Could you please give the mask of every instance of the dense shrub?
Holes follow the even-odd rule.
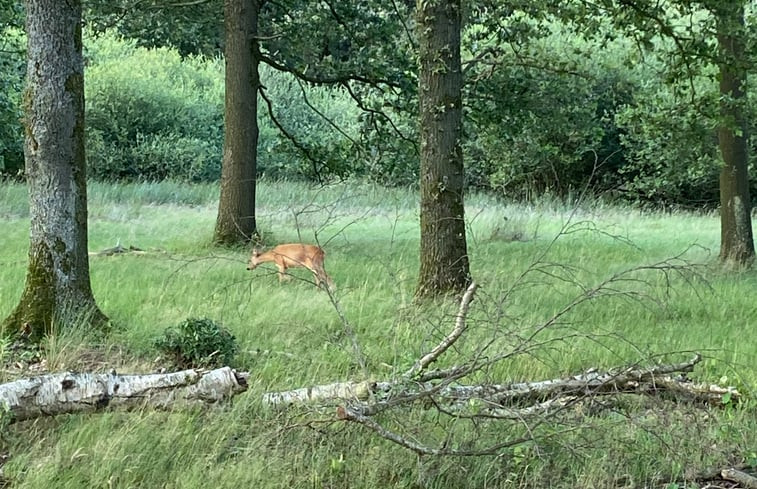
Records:
[[[0,175],[15,175],[22,171],[24,165],[23,146],[23,130],[21,120],[22,115],[20,102],[25,70],[24,58],[25,54],[25,38],[22,30],[11,28],[5,28],[0,33]]]
[[[230,332],[209,318],[191,318],[182,322],[175,328],[166,330],[165,334],[155,342],[157,348],[172,358],[176,365],[181,368],[210,367],[228,366],[232,364],[238,348],[235,338]]]
[[[623,130],[623,145],[628,162],[620,171],[625,183],[625,190],[637,200],[648,202],[658,202],[662,201],[704,205],[712,205],[718,199],[718,177],[720,166],[717,133],[717,86],[711,83],[698,83],[698,92],[693,99],[687,94],[675,95],[671,86],[660,84],[653,86],[648,83],[637,90],[634,104],[629,104],[618,116],[616,121]]]
[[[711,66],[698,77],[678,84],[646,83],[639,87],[634,96],[634,102],[623,109],[618,115],[616,122],[623,132],[623,149],[628,162],[620,171],[629,197],[643,202],[664,203],[700,207],[716,207],[719,203],[719,176],[722,162],[719,150],[717,130],[720,123],[718,106],[719,92],[715,67]],[[757,128],[757,104],[749,101],[746,107],[750,135],[754,135]],[[757,166],[753,157],[749,169],[752,196],[757,194],[757,180],[754,176]],[[753,136],[750,140],[750,153],[754,155],[757,148]]]
[[[281,132],[270,119],[268,105],[261,99],[258,114],[260,130],[258,149],[258,173],[275,178],[287,178],[319,180],[352,175],[361,171],[362,162],[355,160],[359,150],[354,143],[358,135],[358,123],[359,111],[348,95],[341,90],[298,83],[292,76],[274,71],[266,66],[261,66],[261,80],[267,96],[272,102],[274,117],[287,133],[295,138],[295,144]]]
[[[516,199],[546,192],[564,194],[589,183],[597,194],[613,189],[613,194],[625,200],[660,205],[681,205],[689,207],[713,207],[718,205],[718,181],[721,164],[717,135],[719,126],[717,68],[705,61],[691,63],[693,79],[670,77],[670,60],[664,57],[669,41],[657,39],[654,46],[659,53],[640,53],[637,46],[616,35],[613,41],[595,42],[564,34],[557,28],[548,36],[513,49],[514,54],[499,57],[497,69],[489,73],[471,73],[476,82],[468,88],[468,110],[466,114],[466,171],[470,185],[497,189]],[[745,108],[751,136],[757,128],[757,104],[748,97]],[[751,155],[757,150],[757,139],[750,138]],[[752,178],[752,192],[757,191],[757,179]],[[757,166],[750,164],[750,174],[754,176]]]
[[[167,179],[196,182],[214,181],[219,178],[221,169],[220,150],[212,141],[168,133],[166,134],[138,135],[133,144],[121,146],[106,144],[102,132],[91,129],[88,133],[88,151],[99,156],[90,159],[90,176],[100,180],[138,180],[157,181]]]
[[[599,48],[577,38],[556,34],[533,43],[516,54],[502,56],[500,68],[492,73],[479,75],[480,80],[468,89],[466,164],[469,183],[474,186],[498,189],[515,198],[546,192],[564,194],[591,183],[598,191],[618,186],[617,170],[623,163],[618,132],[613,120],[615,112],[632,97],[634,75],[623,64],[628,52],[622,43],[607,47],[605,51],[613,51],[613,55],[600,59],[584,55]]]
[[[90,177],[105,180],[157,180],[167,178],[185,181],[213,181],[220,177],[223,141],[223,65],[221,61],[197,57],[182,58],[176,51],[168,48],[149,49],[138,47],[134,42],[106,33],[88,42],[87,57],[89,61],[86,88],[88,136],[87,145]],[[358,112],[345,93],[323,87],[301,86],[290,77],[261,67],[261,79],[267,95],[273,102],[274,116],[287,132],[296,138],[297,144],[284,137],[268,116],[268,107],[262,100],[258,109],[259,132],[258,173],[276,178],[317,179],[354,174],[359,164],[353,156]]]
[[[221,61],[201,58],[181,58],[177,52],[167,48],[151,49],[139,48],[131,41],[119,39],[109,33],[93,38],[87,45],[88,67],[86,71],[87,149],[90,176],[103,180],[126,179],[157,180],[167,178],[189,181],[213,181],[220,177],[223,136],[223,79]]]

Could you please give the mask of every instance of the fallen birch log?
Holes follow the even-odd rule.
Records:
[[[437,402],[450,406],[464,406],[473,401],[482,401],[483,409],[502,417],[521,417],[528,413],[543,413],[545,409],[565,405],[566,401],[602,395],[627,394],[654,395],[664,395],[683,401],[716,404],[727,398],[736,403],[741,397],[737,390],[714,385],[695,383],[685,379],[670,377],[672,373],[689,372],[702,360],[700,354],[685,362],[645,367],[614,368],[605,372],[593,371],[569,377],[541,381],[504,384],[466,385],[447,382],[443,378],[438,382],[407,382],[405,378],[395,382],[345,382],[313,386],[288,391],[264,393],[263,404],[279,408],[291,405],[317,404],[330,405],[340,402],[350,404],[352,410],[367,415],[372,415],[392,405],[403,404],[433,396]],[[519,409],[509,410],[511,406],[527,406]]]
[[[139,375],[102,374],[65,372],[23,379],[0,385],[0,401],[12,418],[12,422],[67,413],[85,412],[118,407],[133,408],[145,406],[164,409],[193,404],[206,404],[218,402],[246,390],[248,373],[238,373],[227,366],[212,371],[190,370],[170,373]]]
[[[721,473],[721,477],[726,480],[735,482],[737,483],[746,489],[757,489],[757,477],[751,475],[739,470],[732,468],[727,469],[723,469]]]
[[[283,406],[295,404],[326,404],[332,401],[341,402],[345,400],[367,400],[376,386],[373,382],[363,381],[365,382],[341,382],[323,385],[319,385],[287,391],[277,392],[271,392],[263,394],[263,403],[272,406]]]

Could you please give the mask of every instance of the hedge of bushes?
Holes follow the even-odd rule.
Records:
[[[464,153],[468,183],[519,199],[540,193],[567,194],[590,183],[597,192],[609,191],[628,200],[696,206],[716,206],[719,168],[716,132],[718,89],[713,66],[703,65],[693,79],[675,84],[662,79],[666,67],[650,58],[642,64],[637,47],[621,38],[602,46],[558,33],[533,42],[526,50],[500,58],[498,69],[484,75],[471,69],[466,94]],[[223,142],[223,59],[183,56],[171,48],[146,49],[109,32],[98,36],[87,36],[85,47],[88,175],[99,180],[141,180],[216,181],[220,176]],[[302,85],[291,77],[262,68],[262,80],[277,122],[298,139],[294,145],[269,118],[267,104],[260,102],[259,173],[275,178],[320,179],[352,177],[372,179],[388,185],[417,184],[418,167],[413,99],[388,101],[363,91],[364,101],[394,116],[391,124],[376,114],[359,111],[346,91]],[[20,103],[24,69],[22,32],[7,28],[0,37],[10,49],[0,50],[0,173],[15,175],[23,168]],[[747,108],[750,122],[757,108],[752,97]],[[392,111],[400,104],[407,110]]]

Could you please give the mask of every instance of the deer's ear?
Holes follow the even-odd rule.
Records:
[[[259,256],[261,254],[260,250],[256,249],[253,249],[252,255],[255,256]]]

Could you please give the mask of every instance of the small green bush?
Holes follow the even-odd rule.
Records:
[[[156,347],[164,353],[172,357],[179,368],[211,367],[217,367],[231,365],[238,349],[235,337],[226,329],[210,319],[204,318],[190,318],[180,323],[176,328],[168,329],[163,337],[155,341]]]

